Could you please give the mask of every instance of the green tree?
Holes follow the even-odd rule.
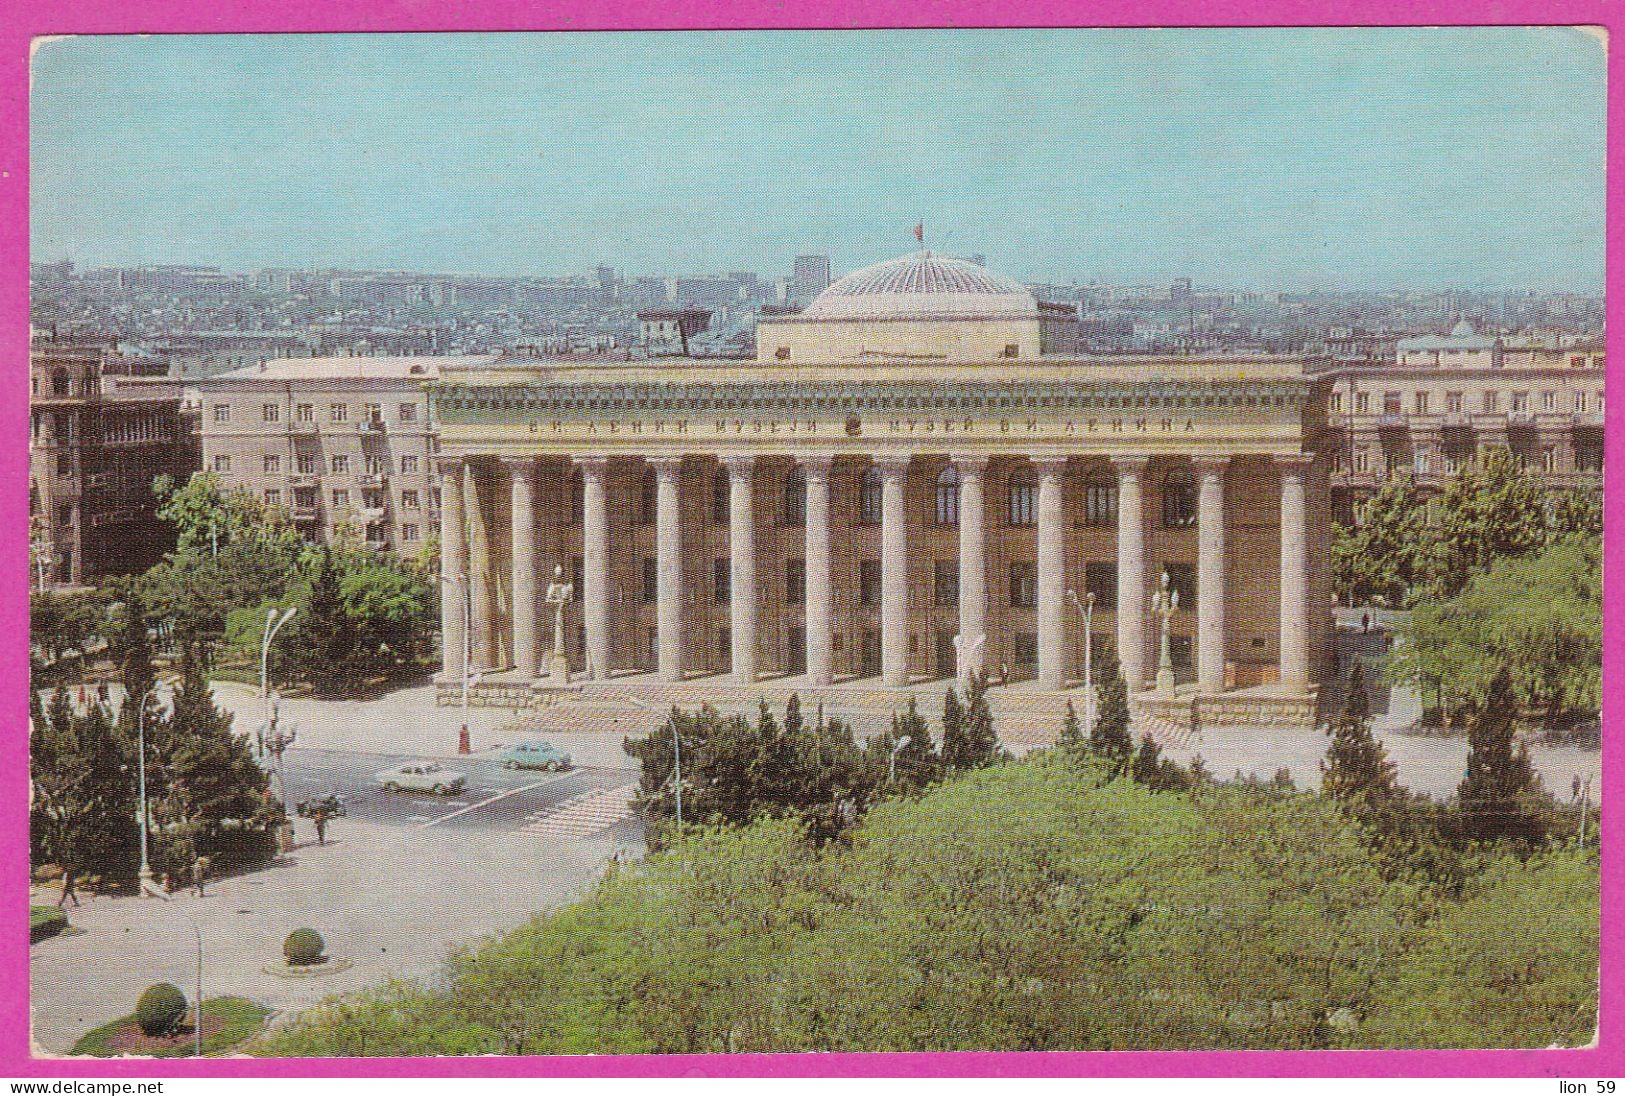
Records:
[[[1130,724],[1127,687],[1122,677],[1115,651],[1109,644],[1103,644],[1093,676],[1097,692],[1096,722],[1089,735],[1089,748],[1108,762],[1113,772],[1121,773],[1127,770],[1134,753]]]
[[[947,771],[964,771],[991,765],[999,759],[1000,751],[986,694],[987,686],[985,677],[978,673],[972,675],[968,683],[966,696],[959,720],[959,733],[950,740],[949,727],[945,724],[941,755],[942,764]]]
[[[1400,626],[1388,673],[1391,680],[1415,687],[1425,698],[1437,697],[1450,709],[1484,701],[1490,682],[1505,669],[1519,703],[1555,721],[1566,712],[1596,712],[1600,706],[1602,648],[1601,543],[1594,539],[1572,538],[1555,544],[1538,553],[1499,561],[1471,579],[1467,587],[1452,598],[1418,605]]]
[[[305,571],[308,593],[304,607],[297,620],[297,643],[289,642],[296,672],[320,693],[332,695],[354,685],[366,669],[358,660],[358,629],[345,603],[341,574],[333,550],[323,547],[312,554]]]
[[[30,804],[31,852],[38,859],[73,867],[82,873],[123,881],[134,879],[137,867],[136,790],[133,743],[120,735],[109,712],[101,704],[92,704],[78,715],[72,711],[66,687],[59,687],[30,728],[32,800]]]
[[[1438,522],[1419,543],[1428,550],[1422,570],[1428,598],[1450,598],[1465,588],[1475,573],[1486,569],[1499,558],[1518,555],[1538,549],[1546,540],[1546,502],[1542,488],[1505,446],[1490,446],[1449,480],[1437,501]]]
[[[291,558],[296,558],[306,544],[284,509],[268,505],[246,488],[225,489],[213,473],[197,472],[182,486],[166,475],[156,478],[153,490],[159,501],[157,516],[174,527],[178,555],[212,555],[232,546],[255,544],[274,549]]]
[[[1518,707],[1509,676],[1504,670],[1493,678],[1484,699],[1475,705],[1468,719],[1470,749],[1465,778],[1458,789],[1457,802],[1463,835],[1478,841],[1512,840],[1531,847],[1543,840],[1546,830],[1547,800],[1524,746],[1516,741]]]
[[[1081,764],[1089,754],[1089,743],[1082,730],[1082,726],[1072,702],[1068,700],[1061,728],[1057,736],[1055,746],[1060,755],[1073,764]]]
[[[894,713],[889,733],[874,740],[871,746],[874,767],[882,777],[890,771],[892,750],[906,737],[909,741],[896,754],[894,787],[909,790],[918,790],[938,781],[942,775],[943,761],[934,741],[928,722],[918,711],[916,699],[911,694],[906,710],[900,714]]]
[[[1335,800],[1356,810],[1374,807],[1392,800],[1398,793],[1396,768],[1372,732],[1370,724],[1371,710],[1362,660],[1356,659],[1348,679],[1341,710],[1326,732],[1331,740],[1325,759],[1321,762],[1322,792]]]
[[[1421,550],[1426,543],[1426,507],[1412,477],[1402,472],[1383,483],[1371,498],[1361,505],[1357,523],[1353,528],[1337,527],[1333,547],[1334,590],[1339,601],[1351,605],[1376,602],[1393,605],[1408,605],[1412,590],[1422,581],[1424,562]]]
[[[1587,487],[1552,488],[1548,491],[1546,503],[1547,514],[1546,533],[1548,544],[1572,538],[1587,539],[1601,538],[1603,531],[1603,497],[1600,489]]]

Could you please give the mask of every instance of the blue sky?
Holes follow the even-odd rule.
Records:
[[[604,262],[628,272],[786,272],[796,252],[829,252],[839,272],[909,250],[913,223],[924,220],[928,244],[953,253],[985,252],[991,266],[1025,280],[1167,280],[1268,288],[1390,286],[1598,291],[1603,281],[1605,52],[1580,30],[1463,28],[1437,30],[965,31],[80,37],[41,44],[34,57],[32,118],[32,256],[85,263],[205,262],[231,269],[315,265],[524,274],[571,274]]]

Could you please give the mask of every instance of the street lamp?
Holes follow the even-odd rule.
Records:
[[[1069,601],[1078,608],[1084,619],[1085,625],[1084,668],[1085,712],[1085,732],[1093,730],[1096,707],[1096,698],[1092,678],[1092,614],[1096,599],[1094,592],[1086,592],[1084,604],[1080,604],[1074,588],[1067,588],[1066,595]]]
[[[890,751],[888,773],[888,784],[895,783],[895,771],[896,759],[901,750],[907,747],[911,741],[911,736],[904,735],[898,740]]]
[[[261,676],[262,698],[264,706],[264,717],[262,722],[261,749],[262,755],[264,738],[272,733],[273,727],[272,701],[268,683],[268,654],[277,632],[296,615],[297,607],[289,607],[278,619],[278,611],[274,606],[268,609],[262,645]]]
[[[202,1057],[203,997],[202,993],[203,945],[201,930],[196,920],[183,910],[177,908],[176,912],[186,920],[194,933],[196,948],[195,954],[194,1013],[194,1057]],[[170,896],[154,891],[154,896],[168,902]]]
[[[149,827],[150,819],[148,810],[145,775],[144,719],[148,700],[154,697],[160,684],[156,681],[138,701],[138,812],[140,863],[138,878],[140,891],[145,894],[156,893],[156,886],[149,859]]]

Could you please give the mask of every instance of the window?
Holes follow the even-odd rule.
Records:
[[[1353,454],[1353,468],[1355,473],[1362,474],[1369,472],[1370,460],[1370,455],[1368,447],[1361,446],[1354,449]]]
[[[369,403],[365,405],[365,415],[366,421],[373,423],[380,423],[383,419],[383,412],[382,405],[378,403]]]
[[[1036,635],[1031,632],[1020,632],[1013,635],[1012,654],[1012,665],[1030,674],[1032,668],[1036,665],[1038,660]]]
[[[348,474],[349,468],[349,461],[347,455],[338,454],[334,455],[330,458],[330,469],[333,474],[338,475]]]
[[[313,404],[307,403],[301,403],[296,405],[296,421],[306,423],[314,421],[314,408]]]
[[[933,601],[936,606],[942,608],[958,607],[959,602],[959,576],[957,560],[935,560],[933,568]]]
[[[1511,402],[1511,413],[1525,413],[1528,408],[1528,392],[1516,391],[1512,393]]]
[[[783,483],[783,525],[791,527],[799,527],[805,525],[806,499],[806,484],[804,472],[798,467],[793,467],[787,474]]]
[[[411,523],[406,523],[401,526],[401,540],[404,542],[416,542],[419,538],[419,528],[417,524]]]
[[[568,483],[569,494],[570,520],[572,525],[579,526],[584,523],[584,491],[582,474],[578,468],[571,472]]]
[[[1542,461],[1543,471],[1547,474],[1552,474],[1558,472],[1558,458],[1557,449],[1553,446],[1545,446],[1542,450]]]
[[[420,501],[419,492],[415,489],[408,489],[401,492],[401,504],[403,508],[410,509],[417,509],[420,505]]]
[[[295,508],[302,510],[314,510],[317,505],[317,494],[315,488],[297,488],[294,492]]]
[[[720,526],[728,525],[730,518],[730,490],[729,476],[726,470],[719,470],[713,479],[712,500],[712,524]]]
[[[332,492],[332,503],[335,509],[347,509],[349,506],[349,493],[347,489],[334,489]]]
[[[658,595],[658,562],[656,558],[650,557],[645,557],[642,562],[642,600],[644,604],[652,604],[656,602]]]
[[[1196,521],[1196,488],[1191,471],[1181,468],[1169,472],[1164,478],[1162,484],[1162,523],[1165,528],[1180,528],[1189,526]]]
[[[1036,605],[1036,565],[1033,561],[1020,560],[1011,562],[1009,574],[1009,606],[1014,609],[1033,609]]]
[[[404,455],[400,457],[400,471],[402,475],[414,475],[418,473],[419,467],[419,458],[415,455]]]
[[[1090,562],[1086,565],[1085,580],[1086,595],[1092,595],[1094,599],[1094,610],[1101,612],[1111,612],[1117,609],[1117,572],[1115,563],[1105,562]]]
[[[280,421],[280,406],[275,403],[267,403],[262,406],[262,418],[265,423],[276,423]]]
[[[1429,393],[1425,391],[1418,391],[1413,394],[1413,410],[1415,414],[1424,415],[1429,413]]]
[[[386,474],[387,467],[383,458],[370,456],[365,459],[367,475],[382,476]]]
[[[1541,410],[1544,412],[1552,412],[1556,410],[1556,392],[1548,390],[1541,393]]]
[[[713,568],[713,603],[720,606],[729,604],[731,599],[731,567],[729,558],[724,557],[714,559]]]
[[[1577,471],[1594,473],[1602,471],[1604,450],[1600,440],[1588,440],[1575,443],[1575,466]]]
[[[1164,565],[1163,572],[1168,575],[1170,590],[1178,594],[1179,604],[1182,609],[1195,609],[1196,582],[1195,577],[1195,568],[1192,564],[1183,562],[1169,562]]]
[[[717,629],[717,655],[719,660],[726,662],[731,661],[731,628],[724,626]]]
[[[348,408],[346,404],[340,403],[335,403],[330,405],[330,421],[336,423],[342,423],[348,421]]]
[[[1430,450],[1426,448],[1418,448],[1414,455],[1414,467],[1416,472],[1423,475],[1429,474],[1432,469],[1432,455]]]
[[[863,525],[877,525],[882,522],[883,510],[883,486],[881,473],[877,467],[871,465],[865,469],[861,475],[859,493],[859,523]]]
[[[68,476],[73,473],[74,463],[72,454],[66,452],[58,453],[57,460],[57,474],[61,476]]]
[[[1108,527],[1116,524],[1119,499],[1119,485],[1115,475],[1107,471],[1096,471],[1087,478],[1085,486],[1085,525],[1097,527]]]
[[[213,457],[212,466],[212,470],[216,473],[226,474],[231,472],[231,459],[229,455],[221,454],[217,454]]]
[[[1574,409],[1576,413],[1584,414],[1587,409],[1587,394],[1584,392],[1574,392]]]
[[[1454,391],[1445,393],[1445,408],[1447,413],[1458,414],[1463,411],[1463,402],[1462,393],[1458,391]]]
[[[1034,520],[1036,497],[1036,485],[1031,472],[1023,470],[1012,473],[1008,482],[1007,523],[1012,526],[1025,526],[1032,525]]]
[[[1383,414],[1388,415],[1398,415],[1402,413],[1401,402],[1401,394],[1397,392],[1385,392],[1383,399]]]
[[[775,356],[776,360],[784,361],[790,359],[790,348],[786,346],[782,346],[775,349]]]
[[[804,558],[788,558],[786,562],[785,579],[785,604],[790,605],[802,605],[805,599],[806,573]]]
[[[417,408],[415,404],[409,402],[400,404],[398,410],[398,417],[400,422],[415,422],[417,419]]]
[[[363,507],[369,509],[384,509],[387,505],[387,498],[384,492],[373,489],[365,489],[362,495]]]
[[[959,504],[960,478],[955,466],[949,463],[937,477],[935,491],[935,524],[939,526],[957,526],[959,519]]]
[[[216,423],[226,423],[230,422],[230,405],[226,404],[216,404],[213,408],[213,421]]]
[[[317,465],[315,456],[302,454],[297,457],[296,461],[297,473],[301,475],[315,475],[317,472]]]
[[[859,597],[860,605],[865,608],[877,608],[881,603],[881,569],[879,560],[861,560],[859,564]]]
[[[61,397],[71,396],[71,377],[69,371],[64,368],[58,368],[53,371],[52,378],[52,391],[54,396]]]
[[[1369,392],[1360,391],[1355,393],[1355,414],[1368,414],[1370,410]]]
[[[1019,344],[1005,344],[1001,357],[1010,358],[1017,358],[1019,355]]]
[[[74,506],[70,503],[64,503],[59,506],[58,515],[58,525],[68,526],[73,523],[74,513]]]
[[[1343,404],[1342,392],[1332,392],[1329,398],[1328,409],[1331,414],[1338,414],[1342,412]]]
[[[638,518],[640,525],[651,525],[656,521],[658,485],[655,471],[651,468],[644,470],[639,482],[639,495]]]
[[[262,461],[263,471],[266,474],[280,474],[281,468],[281,463],[280,456],[275,454],[265,454]]]
[[[1486,413],[1496,413],[1499,409],[1499,392],[1492,390],[1487,390],[1482,395],[1482,411]]]
[[[267,506],[280,506],[282,499],[282,493],[280,489],[276,488],[267,488],[264,492],[264,501]]]

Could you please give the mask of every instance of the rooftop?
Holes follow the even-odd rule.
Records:
[[[1006,318],[1036,318],[1040,312],[1037,300],[1022,284],[967,260],[940,256],[924,250],[846,274],[820,293],[798,318],[803,320]]]

